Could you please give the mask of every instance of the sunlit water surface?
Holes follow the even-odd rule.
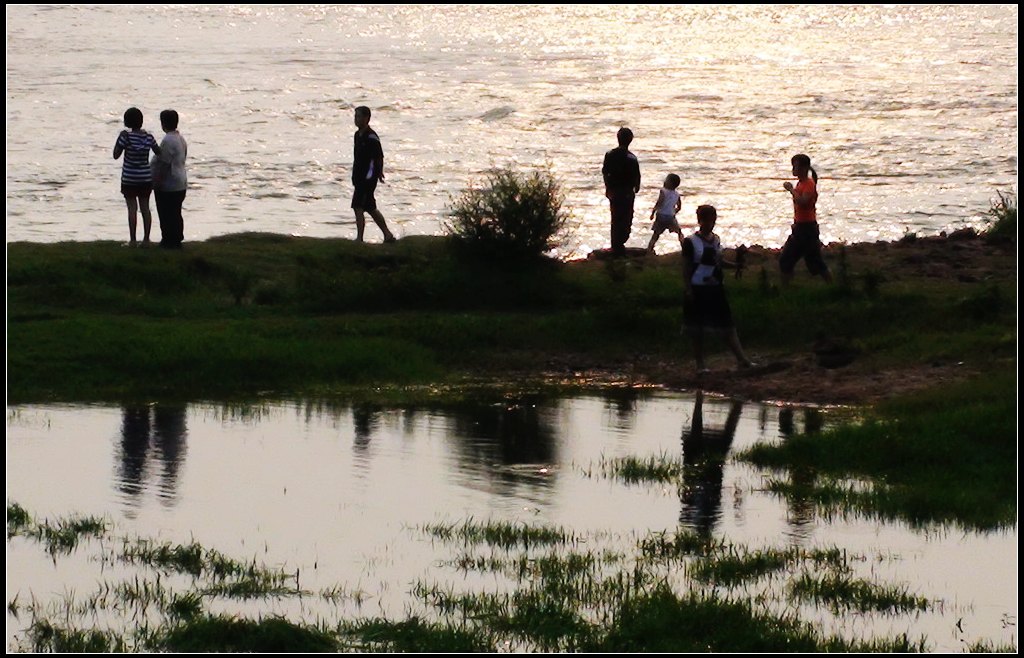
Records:
[[[564,185],[572,232],[559,254],[580,255],[608,245],[608,212],[600,175],[601,160],[621,124],[633,127],[644,179],[630,246],[645,246],[651,232],[647,218],[666,173],[682,177],[683,225],[692,225],[698,204],[717,205],[723,243],[779,246],[787,234],[793,208],[781,184],[790,177],[789,157],[798,152],[810,153],[821,177],[819,215],[825,241],[890,239],[982,224],[997,191],[1015,188],[1017,177],[1017,5],[733,6],[225,6],[19,5],[6,7],[6,73],[7,241],[126,240],[125,211],[119,193],[120,162],[110,157],[125,108],[139,106],[150,130],[159,133],[159,110],[177,108],[189,147],[190,186],[185,206],[186,241],[249,230],[323,237],[355,237],[349,204],[353,106],[369,105],[385,147],[387,182],[377,194],[384,212],[399,235],[442,234],[450,199],[494,165],[550,165]],[[659,251],[678,250],[676,241],[663,238]],[[382,239],[372,227],[367,239]]]
[[[484,394],[471,403],[392,408],[323,403],[268,402],[253,405],[33,406],[7,407],[7,496],[41,519],[77,514],[105,516],[114,523],[114,537],[141,537],[186,544],[194,540],[231,557],[297,572],[303,589],[362,592],[361,603],[316,599],[210,603],[213,610],[254,614],[275,612],[306,621],[385,615],[401,619],[413,605],[415,582],[493,590],[499,578],[463,573],[445,564],[458,550],[424,533],[425,524],[491,520],[564,527],[585,538],[585,548],[635,551],[636,542],[651,532],[691,529],[749,548],[841,548],[866,559],[854,562],[855,576],[885,584],[906,585],[911,593],[941,604],[929,612],[911,615],[849,614],[836,618],[808,608],[804,614],[851,638],[907,633],[912,640],[924,635],[935,650],[956,651],[979,639],[1015,643],[1017,604],[1016,529],[983,534],[942,527],[925,531],[897,523],[863,519],[825,519],[807,507],[793,506],[763,490],[767,473],[731,459],[733,451],[826,425],[837,411],[754,404],[692,395],[627,390],[559,398]],[[54,600],[69,592],[87,594],[117,569],[88,558],[86,548],[54,561],[33,541],[16,537],[7,543],[7,601]],[[681,485],[632,485],[601,475],[601,460],[662,455],[695,465],[725,455],[724,465],[688,470]],[[27,622],[8,614],[8,648]]]

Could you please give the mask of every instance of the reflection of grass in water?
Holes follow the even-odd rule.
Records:
[[[918,610],[926,610],[930,607],[927,599],[909,594],[906,587],[882,586],[867,581],[846,576],[828,575],[818,576],[805,573],[791,585],[791,592],[798,598],[825,603],[836,613],[851,609],[863,612],[876,611],[897,613]]]

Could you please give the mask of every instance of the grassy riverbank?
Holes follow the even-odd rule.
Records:
[[[773,367],[755,376],[735,376],[724,352],[713,358],[710,378],[697,382],[687,339],[679,334],[682,288],[678,255],[616,261],[502,263],[475,258],[444,238],[410,237],[392,245],[365,245],[346,240],[301,238],[264,234],[239,234],[188,244],[183,252],[131,248],[112,242],[8,245],[8,402],[21,402],[230,397],[340,393],[360,396],[369,387],[530,379],[562,382],[623,381],[690,387],[700,383],[713,390],[756,398],[857,402],[973,373],[1014,368],[1016,344],[1016,249],[1010,241],[991,244],[980,238],[907,240],[898,244],[866,244],[828,250],[838,283],[829,287],[801,272],[794,286],[780,291],[774,252],[753,248],[744,278],[726,282],[742,340],[750,353]],[[838,369],[821,368],[822,353],[836,348],[850,354],[853,363]]]

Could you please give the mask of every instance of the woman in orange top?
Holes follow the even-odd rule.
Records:
[[[816,220],[817,183],[818,177],[811,164],[810,157],[802,153],[792,157],[792,173],[799,179],[795,187],[791,182],[786,182],[783,187],[792,195],[794,207],[794,222],[791,233],[780,255],[779,262],[783,282],[788,284],[792,277],[795,264],[803,257],[811,274],[822,276],[826,281],[831,282],[831,274],[822,256],[818,224]]]

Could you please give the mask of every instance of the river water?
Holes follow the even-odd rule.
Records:
[[[711,396],[632,390],[615,390],[570,396],[473,394],[463,402],[439,402],[397,407],[324,402],[263,402],[245,405],[202,403],[121,406],[39,405],[7,407],[7,497],[41,519],[78,514],[103,516],[115,525],[106,547],[116,549],[122,536],[185,544],[195,541],[235,559],[276,566],[301,575],[301,587],[315,592],[330,588],[363,593],[360,605],[304,599],[216,604],[230,614],[283,614],[306,622],[378,615],[405,618],[415,582],[465,584],[466,576],[443,564],[453,555],[421,530],[429,524],[497,521],[567,527],[591,550],[635,551],[636,541],[652,532],[690,530],[752,548],[840,548],[860,558],[853,561],[856,577],[898,586],[938,604],[923,613],[825,615],[825,627],[853,638],[906,633],[913,640],[924,636],[935,651],[957,651],[980,638],[1004,644],[1016,641],[1017,589],[1017,528],[985,533],[949,528],[915,529],[899,522],[860,518],[825,518],[806,505],[790,504],[765,490],[766,473],[732,458],[733,452],[831,424],[838,410],[744,403]],[[37,602],[45,613],[60,616],[55,602],[74,593],[81,602],[102,583],[120,575],[87,544],[70,556],[52,558],[33,541],[15,537],[7,543],[7,602]],[[602,474],[601,463],[623,457],[680,459],[690,467],[677,483],[629,485]],[[7,638],[9,650],[31,617],[14,617],[8,607]],[[484,577],[475,584],[486,590],[495,584]],[[77,626],[98,623],[87,615]]]
[[[267,231],[297,235],[355,237],[349,202],[353,106],[368,104],[385,148],[387,183],[377,193],[382,209],[399,235],[442,234],[450,199],[496,165],[549,166],[563,182],[572,229],[558,255],[573,257],[608,245],[608,214],[600,176],[601,161],[620,125],[631,126],[644,177],[630,246],[644,246],[650,234],[646,219],[665,174],[676,171],[683,180],[682,224],[692,225],[697,204],[716,204],[723,243],[780,246],[788,231],[792,203],[780,187],[789,177],[789,157],[808,152],[821,175],[819,213],[825,241],[894,240],[908,231],[924,235],[966,225],[980,226],[997,191],[1016,189],[1018,6],[585,6],[231,6],[16,5],[6,7],[7,241],[126,240],[125,211],[119,193],[120,162],[110,156],[125,108],[142,108],[148,129],[159,134],[159,110],[176,108],[189,146],[190,187],[185,206],[186,241],[242,231]],[[679,248],[664,239],[660,251]]]

